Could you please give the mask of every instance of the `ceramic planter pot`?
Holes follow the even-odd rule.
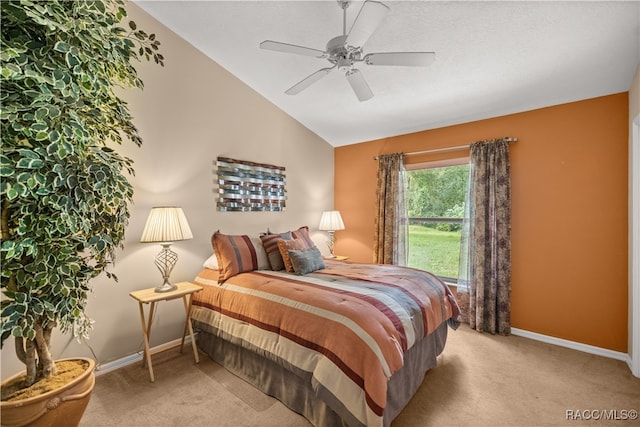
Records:
[[[86,361],[89,365],[82,374],[60,388],[45,393],[41,395],[16,401],[1,402],[0,410],[2,427],[20,427],[24,426],[37,427],[77,426],[86,408],[95,384],[95,360],[77,357],[61,360],[79,360]],[[7,379],[5,383],[25,373],[23,372]]]

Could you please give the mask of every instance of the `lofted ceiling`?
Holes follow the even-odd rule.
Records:
[[[277,106],[334,146],[339,146],[509,114],[584,99],[627,91],[640,61],[640,1],[541,1],[537,2],[517,1],[383,1],[391,10],[364,46],[364,53],[394,51],[434,51],[437,60],[427,68],[357,65],[375,95],[369,101],[359,102],[342,72],[336,70],[297,95],[286,95],[284,91],[315,71],[330,66],[326,59],[262,50],[258,44],[264,40],[273,40],[323,50],[330,39],[343,33],[342,10],[336,0],[310,1],[233,1],[141,0],[136,4]],[[347,10],[347,33],[363,3],[354,1]]]

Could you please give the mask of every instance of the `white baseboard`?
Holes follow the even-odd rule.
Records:
[[[143,351],[142,351],[105,363],[98,363],[95,370],[95,375],[99,376],[107,373],[127,366],[142,361]],[[181,338],[179,338],[151,348],[151,353],[162,351],[176,346],[180,344]],[[191,341],[190,336],[186,336],[184,346],[190,346]],[[188,351],[191,351],[190,347]]]
[[[588,353],[622,361],[628,364],[631,370],[632,362],[628,354],[598,347],[555,337],[545,335],[516,328],[511,328],[511,333],[514,335],[568,348]],[[142,361],[143,352],[138,352],[110,362],[104,363],[99,363],[96,368],[96,376],[101,375],[132,364],[138,362]],[[152,352],[161,351],[179,344],[180,338],[151,348]],[[185,340],[185,346],[191,343],[188,335]]]
[[[581,343],[541,334],[516,328],[511,328],[511,334],[539,341],[564,347],[592,354],[623,361],[630,365],[631,360],[628,354]]]

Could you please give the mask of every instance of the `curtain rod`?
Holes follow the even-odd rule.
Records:
[[[460,149],[469,148],[471,144],[464,145],[452,147],[448,147],[436,149],[427,150],[405,153],[403,154],[406,156],[419,155],[424,154],[442,152],[460,150]],[[519,140],[516,138],[502,138],[508,142],[516,142]],[[377,161],[380,156],[376,156],[372,158]]]

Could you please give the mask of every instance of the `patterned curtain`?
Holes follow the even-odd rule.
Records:
[[[463,319],[468,321],[471,327],[479,331],[508,335],[510,331],[511,251],[511,194],[509,148],[509,142],[505,139],[474,142],[470,148],[470,161],[469,182],[461,247],[459,290],[458,294],[464,314]],[[468,308],[464,307],[468,300]]]
[[[406,258],[408,250],[407,227],[407,218],[405,204],[405,180],[404,157],[403,153],[392,154],[379,156],[379,162],[377,180],[377,209],[375,221],[374,252],[374,263],[385,264],[406,265]]]

